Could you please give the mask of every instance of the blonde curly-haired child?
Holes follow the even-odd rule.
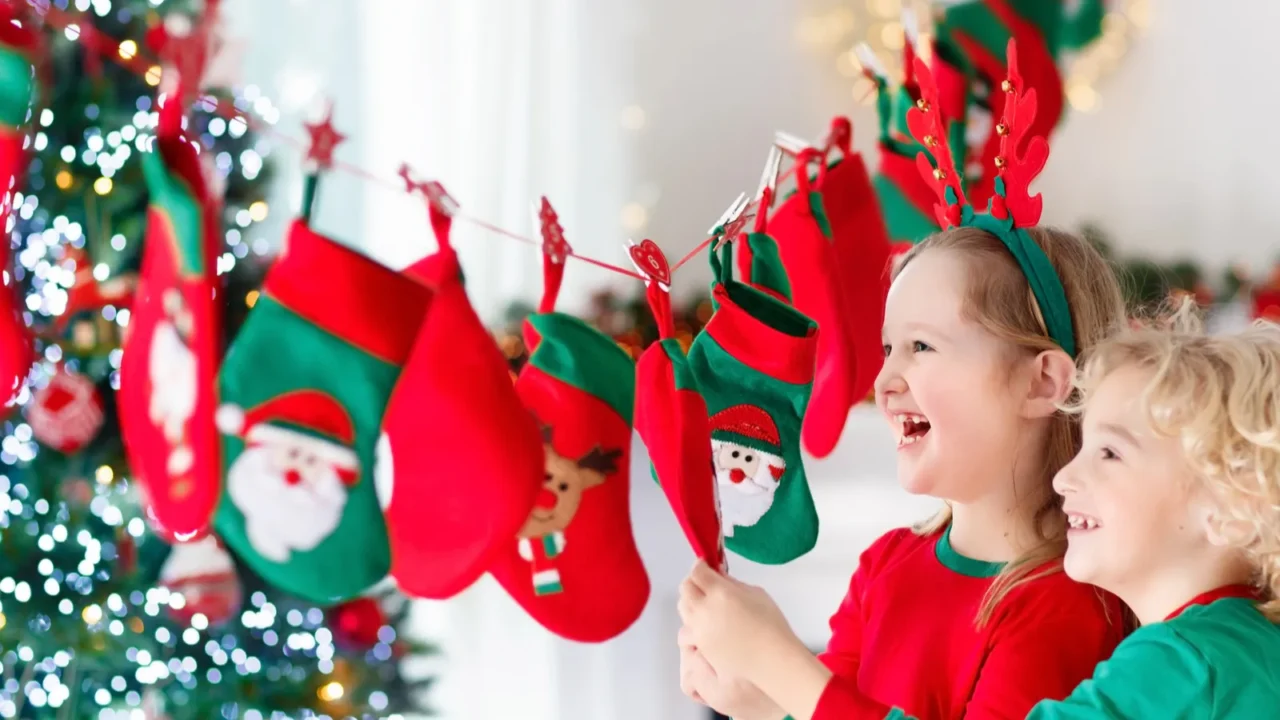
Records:
[[[1088,356],[1079,377],[1084,442],[1081,451],[1055,478],[1055,489],[1062,495],[1070,529],[1064,568],[1073,579],[1099,586],[1121,597],[1142,625],[1066,699],[1037,704],[1028,720],[1065,720],[1137,718],[1259,718],[1280,716],[1280,467],[1280,326],[1261,323],[1241,333],[1206,335],[1192,310],[1186,306],[1159,327],[1129,330],[1097,346]]]

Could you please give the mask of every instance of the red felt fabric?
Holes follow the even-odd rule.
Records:
[[[581,642],[602,642],[618,635],[636,621],[647,602],[651,586],[633,537],[629,503],[631,424],[604,401],[529,364],[520,373],[515,389],[526,409],[548,429],[546,484],[539,483],[539,499],[527,526],[508,537],[490,572],[534,620],[561,637]],[[612,456],[612,471],[595,472],[581,468],[581,462],[595,451]],[[560,544],[559,555],[539,563],[537,548],[547,541]],[[563,525],[559,533],[542,534],[540,528]],[[538,518],[553,518],[548,525],[537,524]]]
[[[688,383],[694,383],[683,352],[674,338],[668,293],[652,282],[647,291],[650,306],[658,323],[662,341],[651,345],[642,355],[637,364],[635,427],[647,449],[655,475],[695,555],[716,568],[724,568],[725,560],[711,447],[709,413],[704,399],[695,387],[679,387],[676,377],[678,364]]]
[[[854,404],[862,401],[870,391],[883,363],[881,336],[889,279],[890,242],[886,225],[867,170],[860,154],[853,153],[846,144],[842,149],[844,156],[841,162],[827,171],[819,187],[834,241],[835,252],[841,279],[843,309],[854,353],[856,373],[851,389]]]
[[[218,296],[217,263],[221,242],[216,201],[209,196],[194,145],[180,135],[160,134],[155,147],[170,174],[184,184],[200,207],[200,238],[178,238],[175,233],[184,231],[155,200],[150,205],[143,261],[130,323],[122,348],[118,410],[124,444],[133,471],[146,488],[147,515],[159,533],[182,540],[204,534],[210,523],[220,495],[222,479],[221,442],[214,420],[217,405],[216,382],[222,338],[222,298]],[[196,246],[199,256],[196,268],[182,261],[179,248]]]
[[[471,306],[464,289],[456,253],[449,243],[450,218],[431,206],[431,220],[441,247],[438,252],[409,268],[406,273],[431,288],[434,296],[384,415],[383,427],[394,457],[394,492],[385,512],[392,555],[391,573],[404,592],[417,597],[444,599],[459,593],[479,578],[509,544],[533,507],[543,476],[543,449],[537,425],[521,405],[510,380],[506,361]]]
[[[34,359],[31,335],[21,316],[22,305],[10,265],[9,242],[0,242],[0,419],[5,415],[20,393]],[[23,150],[24,136],[18,132],[4,131],[0,134],[0,186],[7,189],[24,164],[26,156]],[[12,197],[11,193],[0,215],[0,228],[7,222]]]
[[[1055,572],[1027,583],[1006,596],[987,625],[976,627],[975,618],[992,579],[965,575],[943,566],[935,552],[942,531],[924,537],[900,528],[885,534],[863,553],[845,599],[831,620],[832,636],[826,652],[819,657],[834,674],[814,711],[813,720],[879,720],[896,707],[911,717],[940,720],[1002,720],[1025,717],[1035,703],[1046,698],[1061,699],[1092,674],[1096,664],[1110,655],[1123,636],[1122,606],[1116,598]]]
[[[810,187],[808,167],[811,161],[822,162],[821,156],[815,152],[805,152],[796,160],[802,169],[796,173],[797,191],[783,203],[769,221],[767,232],[777,240],[780,253],[790,279],[795,307],[817,322],[819,329],[812,392],[803,422],[801,440],[806,450],[816,457],[825,457],[833,450],[843,430],[848,413],[856,398],[857,358],[854,342],[853,320],[842,284],[842,276],[851,269],[843,266],[832,237],[827,236],[814,211],[814,204],[822,202],[816,190]]]

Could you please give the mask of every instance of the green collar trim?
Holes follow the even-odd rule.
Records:
[[[1005,563],[982,561],[966,557],[958,553],[951,544],[949,538],[952,525],[948,525],[946,529],[935,545],[935,554],[940,563],[949,570],[965,576],[977,578],[992,578],[998,575],[1005,567]]]

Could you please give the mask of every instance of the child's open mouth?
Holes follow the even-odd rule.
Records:
[[[1101,523],[1096,518],[1076,513],[1067,513],[1067,522],[1069,531],[1089,531],[1101,527]]]
[[[931,427],[929,421],[922,415],[910,413],[899,413],[894,415],[895,420],[899,423],[900,429],[898,444],[899,448],[916,443],[928,433]]]

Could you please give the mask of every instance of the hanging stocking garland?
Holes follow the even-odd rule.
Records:
[[[392,573],[402,590],[415,597],[445,599],[462,591],[480,577],[507,550],[532,509],[544,475],[543,445],[537,424],[523,408],[510,380],[506,361],[467,299],[456,252],[449,241],[454,203],[438,184],[414,182],[404,169],[405,180],[424,195],[439,251],[405,271],[432,291],[431,304],[386,411],[379,472],[390,495],[386,512],[393,562]]]
[[[719,499],[710,441],[709,413],[683,348],[676,338],[667,286],[650,276],[646,291],[649,306],[657,323],[660,339],[641,355],[636,370],[635,426],[649,454],[654,478],[660,485],[695,554],[712,566],[727,571],[720,521]],[[636,269],[646,272],[638,263]]]
[[[615,342],[577,318],[553,311],[564,270],[563,256],[557,253],[561,232],[553,214],[540,213],[548,252],[543,252],[544,292],[538,312],[525,320],[524,335],[531,354],[515,385],[521,401],[540,426],[546,458],[545,474],[534,506],[518,533],[493,565],[492,574],[535,620],[561,636],[582,642],[601,642],[619,634],[637,620],[649,597],[650,584],[633,537],[629,507],[629,483],[635,371],[631,358]]]

